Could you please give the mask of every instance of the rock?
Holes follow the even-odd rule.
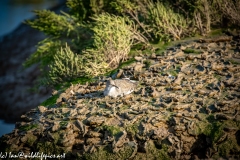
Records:
[[[101,143],[101,139],[99,138],[87,138],[86,143],[88,145],[96,145]]]
[[[38,106],[38,108],[40,112],[40,113],[44,113],[47,109],[46,107],[42,106]]]
[[[135,56],[134,59],[139,62],[142,62],[143,58],[144,57],[139,56]]]
[[[100,117],[96,116],[98,117],[89,117],[87,120],[87,122],[90,126],[95,127],[99,126],[104,123],[106,119],[104,117]]]
[[[104,136],[100,133],[92,131],[89,131],[87,134],[87,136],[92,138],[96,137],[100,137],[100,138]]]
[[[60,125],[59,122],[54,122],[52,128],[52,132],[58,131],[60,129]]]
[[[142,63],[138,62],[134,67],[134,71],[137,72],[141,72],[142,70],[143,65],[144,66]]]
[[[113,152],[118,152],[119,147],[123,146],[124,143],[128,142],[127,138],[126,140],[127,135],[126,131],[123,131],[120,137],[115,139],[114,140],[112,144],[113,150]]]

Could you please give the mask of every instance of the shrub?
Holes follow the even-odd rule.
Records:
[[[212,9],[210,4],[209,1],[210,0],[197,0],[199,1],[195,1],[194,8],[194,22],[197,28],[200,33],[200,35],[203,35],[209,33],[211,30],[211,9]]]
[[[116,0],[111,3],[120,14],[130,17],[137,25],[139,30],[150,40],[164,41],[165,42],[173,40],[179,40],[185,34],[187,30],[188,24],[184,17],[181,15],[177,13],[173,12],[173,11],[170,7],[170,5],[163,4],[162,2],[149,0],[139,1],[135,0],[131,1],[127,0]]]
[[[186,31],[187,33],[187,23],[182,15],[179,14],[174,12],[168,5],[164,5],[164,4],[158,1],[155,4],[153,1],[149,0],[147,3],[148,19],[149,22],[152,26],[156,35],[164,39],[168,40],[172,39],[174,40],[178,40],[183,36]]]
[[[127,58],[131,48],[134,44],[140,42],[147,43],[146,39],[138,32],[136,27],[133,21],[126,17],[122,17],[109,14],[106,13],[92,17],[94,21],[94,26],[92,29],[94,33],[93,39],[95,40],[93,44],[94,48],[86,49],[84,55],[85,61],[88,61],[85,67],[86,72],[90,75],[94,75],[94,76],[105,73],[110,70],[116,68],[119,64],[121,62],[125,61]]]
[[[149,39],[152,40],[152,36],[150,35],[151,31],[147,29],[147,26],[145,22],[146,12],[146,6],[140,1],[135,0],[131,1],[127,0],[115,0],[110,3],[115,9],[118,13],[124,16],[130,17],[135,23],[138,28],[139,31]]]
[[[62,12],[58,14],[47,10],[35,11],[37,18],[33,20],[26,21],[27,24],[45,33],[48,37],[39,43],[36,52],[30,56],[24,64],[27,68],[35,63],[40,64],[40,68],[43,72],[43,84],[56,84],[64,81],[86,76],[91,77],[101,75],[113,69],[117,68],[120,63],[126,60],[131,49],[136,43],[143,43],[148,44],[148,40],[154,40],[166,42],[173,40],[178,40],[195,32],[196,27],[202,36],[211,30],[211,25],[219,23],[222,18],[227,17],[232,24],[240,26],[239,10],[240,8],[240,2],[233,0],[226,1],[220,0],[169,0],[169,5],[157,0],[145,0],[141,1],[133,0],[91,0],[87,1],[81,0],[68,0],[67,5],[70,9],[69,14]],[[119,11],[115,14],[113,11]]]
[[[50,83],[51,84],[58,84],[65,81],[69,81],[77,78],[78,77],[83,75],[84,73],[83,68],[82,64],[83,66],[82,60],[78,54],[73,53],[67,44],[66,43],[66,47],[64,48],[61,47],[53,57],[53,61],[49,64],[49,71],[47,75],[48,80],[46,82]]]
[[[77,53],[81,53],[81,51],[87,47],[91,46],[92,42],[92,32],[88,24],[80,23],[77,18],[68,14],[62,12],[62,14],[57,14],[53,12],[45,10],[41,10],[39,11],[34,11],[38,18],[31,20],[27,20],[25,23],[29,25],[33,28],[35,28],[45,33],[48,37],[42,41],[38,43],[37,47],[37,51],[28,58],[24,64],[25,67],[28,67],[34,64],[39,63],[42,71],[45,71],[47,66],[53,61],[53,57],[62,46],[63,48],[67,42],[69,47]]]
[[[68,81],[80,77],[88,76],[89,77],[98,76],[118,67],[119,63],[126,60],[133,44],[141,42],[147,43],[147,40],[138,32],[135,23],[128,18],[112,15],[106,13],[93,16],[91,23],[81,22],[73,15],[62,12],[62,14],[58,15],[52,12],[43,10],[45,11],[34,11],[38,15],[38,19],[26,21],[26,23],[39,30],[47,34],[49,37],[39,43],[37,51],[23,64],[27,67],[40,62],[41,69],[44,73],[41,80],[42,84],[52,85],[58,84],[64,81]]]
[[[235,26],[240,26],[240,1],[238,0],[234,1],[236,0],[226,0],[228,1],[220,0],[216,0],[216,2],[219,8],[221,15],[222,13],[223,18],[228,19],[228,21],[232,24],[237,25]]]
[[[97,15],[102,14],[100,13],[106,12],[113,13],[114,11],[113,7],[111,7],[110,3],[115,0],[67,0],[66,4],[70,10],[69,11],[71,15],[73,15],[78,18],[79,21],[81,22],[90,20],[90,16],[91,17],[96,14]]]

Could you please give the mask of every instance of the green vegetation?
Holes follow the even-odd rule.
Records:
[[[27,125],[19,127],[19,130],[23,131],[27,131],[38,127],[38,125],[36,124],[30,124],[32,125]]]
[[[126,126],[126,130],[127,132],[132,134],[135,135],[139,132],[139,129],[138,129],[140,121],[139,123],[129,124],[131,125]]]
[[[120,149],[117,153],[113,153],[110,148],[112,147],[107,146],[103,147],[99,147],[96,152],[89,154],[91,153],[86,153],[83,155],[79,155],[78,159],[91,160],[97,160],[99,159],[110,160],[114,159],[123,160],[131,158],[135,160],[142,159],[148,159],[165,160],[169,160],[171,159],[169,155],[167,153],[167,147],[166,145],[162,145],[162,149],[157,149],[152,141],[150,141],[146,146],[146,153],[136,153],[135,157],[131,157],[133,154],[134,156],[134,148],[129,144],[124,144],[124,147]]]
[[[40,104],[41,105],[45,106],[49,106],[55,104],[57,99],[59,96],[60,95],[54,95],[52,96]]]
[[[62,121],[59,123],[61,127],[63,127],[67,125],[68,123],[68,121]]]
[[[171,159],[167,152],[168,152],[168,150],[167,145],[162,144],[161,147],[161,149],[157,149],[153,141],[148,141],[148,143],[146,145],[146,154],[140,154],[138,153],[135,158],[136,160],[139,159],[145,158],[146,159],[164,160],[169,160]]]
[[[116,126],[110,126],[105,125],[101,126],[101,129],[106,130],[113,136],[118,136],[123,133],[122,132],[122,131],[120,127]]]
[[[57,52],[53,57],[53,61],[49,64],[49,69],[48,78],[47,82],[48,82],[51,84],[57,84],[61,83],[65,81],[70,81],[77,78],[80,75],[84,74],[83,72],[83,68],[81,60],[79,55],[73,53],[67,44],[66,43],[66,47],[64,49],[62,48],[59,50]]]
[[[217,141],[223,134],[224,130],[223,132],[223,125],[222,123],[218,121],[219,122],[214,122],[207,125],[204,131],[204,134],[210,137],[213,142],[213,143]]]
[[[236,140],[235,135],[226,135],[226,132],[224,132],[224,128],[229,126],[240,129],[240,127],[239,123],[231,120],[221,121],[217,120],[213,114],[210,114],[210,115],[206,117],[206,120],[199,122],[201,123],[196,124],[197,135],[203,134],[208,137],[211,141],[210,142],[211,146],[216,146],[214,145],[219,144],[218,148],[218,152],[214,155],[215,158],[219,158],[219,156],[224,157],[228,157],[232,154],[238,153],[240,150],[240,148]],[[227,141],[226,139],[227,137]]]
[[[161,40],[168,41],[175,40],[179,40],[182,38],[182,34],[184,34],[187,30],[187,22],[185,18],[180,14],[176,13],[171,9],[169,5],[163,4],[164,3],[158,1],[155,3],[149,0],[147,3],[146,7],[148,12],[148,16],[147,19],[152,26],[151,26],[154,30],[154,35],[160,38],[160,42]]]
[[[28,137],[27,142],[27,144],[30,146],[32,146],[37,139],[37,137],[33,135],[29,135],[29,133],[27,139]]]
[[[95,60],[88,63],[86,67],[84,68],[89,76],[96,76],[101,75],[114,68],[118,67],[121,61],[125,61],[130,51],[131,47],[136,41],[137,43],[142,42],[146,43],[146,41],[142,35],[138,32],[134,23],[130,19],[126,17],[122,17],[108,14],[104,14],[97,16],[93,17],[93,20],[95,20],[94,26],[92,29],[94,32],[94,41],[93,46],[94,44],[94,49],[87,49],[84,54],[86,57],[84,58],[86,61],[90,59]]]
[[[133,150],[132,146],[125,144],[123,148],[118,151],[120,152],[116,153],[114,153],[108,148],[110,148],[109,146],[97,148],[99,149],[95,152],[90,154],[91,153],[86,153],[83,155],[79,157],[79,159],[90,160],[100,160],[98,159],[110,160],[114,159],[123,160],[130,158],[133,152]]]
[[[146,68],[149,68],[151,65],[151,61],[149,60],[145,60],[143,63],[145,64]]]
[[[132,56],[141,53],[151,53],[154,45],[158,44],[158,49],[155,54],[162,55],[164,48],[170,45],[168,42],[182,39],[188,37],[194,36],[198,34],[203,35],[210,33],[211,35],[221,32],[218,28],[225,24],[223,20],[228,19],[228,26],[235,27],[240,26],[239,12],[240,4],[236,1],[232,0],[226,1],[219,0],[213,1],[207,0],[163,1],[155,1],[149,0],[139,1],[135,0],[131,1],[127,0],[91,0],[87,1],[79,0],[68,0],[66,3],[69,9],[69,13],[62,12],[59,14],[46,10],[40,10],[34,11],[37,16],[35,20],[27,20],[26,23],[32,27],[44,32],[48,37],[38,44],[36,52],[30,56],[24,64],[25,68],[38,63],[43,74],[39,77],[39,85],[58,86],[63,83],[68,83],[82,79],[87,79],[87,81],[97,76],[104,75],[111,72],[120,67],[121,64],[129,59],[130,51]],[[191,49],[187,49],[183,52],[198,54],[199,52]],[[155,42],[149,46],[149,42]],[[215,32],[210,31],[215,28]]]
[[[124,62],[122,62],[119,66],[118,68],[117,66],[117,68],[110,71],[105,74],[105,76],[107,76],[111,75],[115,73],[117,73],[118,70],[124,68],[124,67],[129,65],[135,62],[135,60],[136,59],[132,58]]]
[[[42,141],[37,144],[37,149],[39,152],[48,153],[60,154],[64,153],[64,151],[54,143],[52,142],[46,141]]]
[[[193,53],[191,54],[200,54],[201,52],[200,51],[195,49],[188,48],[182,51],[187,54]]]

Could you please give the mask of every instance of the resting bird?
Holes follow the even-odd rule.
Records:
[[[107,82],[106,87],[104,91],[104,96],[110,96],[115,98],[119,96],[121,96],[121,97],[125,95],[129,94],[134,91],[134,90],[137,86],[137,82],[129,79],[119,79],[113,80],[111,79]]]

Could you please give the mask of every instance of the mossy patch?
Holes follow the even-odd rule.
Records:
[[[240,153],[240,147],[237,143],[235,138],[229,137],[227,137],[229,138],[218,146],[218,149],[219,153],[218,151],[219,156],[225,157],[226,158],[230,156],[231,156],[231,154],[235,155],[239,153]]]
[[[145,60],[143,63],[145,64],[146,68],[149,68],[151,65],[151,61],[149,60]]]
[[[58,107],[61,108],[67,108],[69,106],[65,103],[63,103]]]
[[[40,104],[41,105],[45,106],[49,106],[55,104],[59,96],[58,94],[56,95],[54,95],[49,98]]]
[[[216,29],[212,30],[209,34],[211,36],[218,36],[222,34],[223,34],[223,29]]]
[[[166,42],[160,41],[157,43],[151,45],[156,48],[155,51],[157,55],[163,55],[164,50],[165,51],[170,47],[174,46],[175,43],[173,42]]]
[[[33,135],[29,134],[28,134],[27,138],[28,136],[27,143],[29,146],[32,146],[37,139],[37,137]]]
[[[167,155],[168,151],[167,145],[162,144],[162,145],[161,149],[157,149],[153,141],[148,141],[145,148],[146,148],[146,153],[137,153],[137,154],[134,158],[134,160],[144,159],[151,160],[169,160],[171,159],[169,155],[168,154]]]
[[[147,143],[146,149],[146,153],[143,153],[137,152],[135,156],[133,158],[132,155],[134,155],[134,147],[133,147],[127,143],[124,144],[124,145],[118,152],[114,153],[112,151],[111,146],[99,147],[96,152],[89,154],[91,153],[86,153],[78,159],[89,160],[100,160],[98,159],[111,160],[116,159],[121,160],[125,160],[131,158],[135,160],[143,159],[154,160],[170,160],[170,158],[168,154],[167,153],[167,146],[163,144],[161,149],[157,149],[152,141],[151,141]]]
[[[223,128],[223,124],[220,122],[216,121],[216,122],[211,123],[207,125],[203,132],[205,135],[210,137],[213,142],[216,142],[224,133]]]
[[[30,124],[32,125],[27,125],[19,127],[19,130],[22,131],[27,131],[38,127],[38,125],[36,124]]]
[[[194,49],[190,48],[186,48],[186,49],[182,51],[186,54],[201,54],[201,51]]]
[[[127,132],[132,134],[133,135],[137,134],[139,131],[138,127],[139,129],[139,123],[133,123],[135,124],[131,124],[125,127],[125,128]]]
[[[122,133],[122,129],[120,127],[116,126],[103,125],[102,127],[101,125],[101,129],[103,130],[107,130],[112,136],[117,136],[121,134]]]
[[[221,80],[222,76],[218,74],[214,74],[214,76],[219,82]]]
[[[61,127],[63,127],[67,125],[68,123],[68,121],[62,121],[59,123]]]
[[[115,160],[113,159],[121,160],[125,160],[129,158],[130,158],[133,153],[134,150],[133,150],[132,146],[128,145],[129,144],[124,144],[124,145],[118,152],[114,153],[113,154],[111,146],[107,145],[109,146],[101,147],[97,148],[97,151],[92,153],[86,153],[82,155],[79,159],[86,160],[100,160],[98,159],[105,160]]]
[[[171,75],[175,77],[178,75],[178,71],[174,70],[170,70],[169,73]]]
[[[41,153],[41,152],[46,153],[62,154],[64,152],[63,149],[58,146],[54,143],[47,141],[40,141],[39,143],[38,141],[36,148],[37,146],[37,151]]]

